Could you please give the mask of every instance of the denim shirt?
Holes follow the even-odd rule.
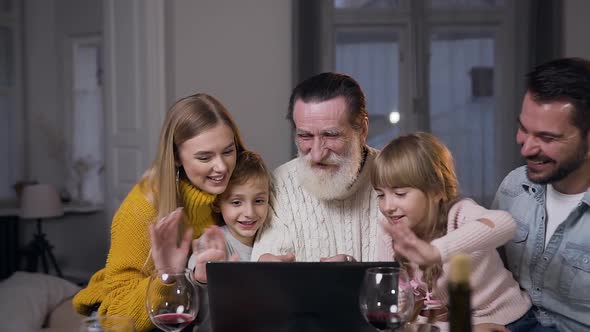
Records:
[[[522,288],[528,292],[534,305],[538,308],[536,315],[539,322],[545,326],[554,325],[561,331],[590,331],[590,190],[586,191],[581,201],[555,231],[545,247],[546,186],[533,183],[526,176],[526,168],[524,166],[514,170],[504,179],[499,188],[492,208],[502,209],[511,213],[517,223],[517,232],[513,239],[506,244],[507,266]]]

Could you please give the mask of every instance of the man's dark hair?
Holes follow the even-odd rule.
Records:
[[[574,107],[571,120],[573,125],[580,129],[582,137],[586,137],[590,129],[590,61],[580,58],[561,58],[537,66],[534,70],[527,74],[527,91],[531,93],[532,99],[539,102],[563,101],[572,103]]]
[[[353,128],[358,129],[362,128],[362,124],[368,117],[366,106],[365,96],[359,84],[351,77],[347,75],[338,73],[326,72],[311,77],[298,84],[294,89],[289,100],[289,107],[287,117],[295,128],[295,125],[293,117],[294,105],[298,99],[306,103],[312,102],[317,103],[329,100],[338,97],[344,97],[346,101],[348,117],[349,122]]]

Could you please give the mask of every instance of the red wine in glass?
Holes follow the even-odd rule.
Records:
[[[407,321],[414,304],[414,299],[408,275],[404,269],[396,267],[377,267],[367,269],[362,283],[360,288],[359,301],[361,312],[367,322],[379,331],[396,331]]]
[[[191,277],[192,272],[187,269],[179,271],[167,269],[162,269],[154,272],[151,277],[148,286],[146,297],[146,307],[150,318],[154,325],[166,332],[176,332],[180,331],[191,323],[197,315],[198,311],[198,300],[196,290],[192,282]]]
[[[401,327],[402,321],[399,315],[394,313],[378,312],[370,312],[365,314],[367,321],[374,327],[380,331],[390,331],[395,330]]]
[[[183,313],[178,314],[176,313],[166,313],[162,314],[154,315],[152,320],[155,325],[162,329],[166,331],[175,331],[182,330],[192,322],[196,318],[192,315]]]

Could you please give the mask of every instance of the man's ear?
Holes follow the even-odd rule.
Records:
[[[366,144],[368,136],[368,117],[366,117],[362,120],[361,127],[361,136],[363,140],[363,143]]]

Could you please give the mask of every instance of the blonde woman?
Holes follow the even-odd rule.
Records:
[[[160,263],[175,266],[186,266],[187,255],[172,254],[168,251],[151,253],[148,227],[183,219],[185,238],[198,238],[208,226],[215,224],[210,205],[225,189],[236,165],[237,155],[245,149],[234,121],[223,105],[215,98],[205,94],[196,94],[177,101],[168,112],[161,131],[157,155],[152,165],[123,201],[113,219],[111,230],[111,245],[105,267],[93,275],[87,287],[79,292],[74,299],[74,306],[79,313],[88,315],[95,311],[100,315],[123,315],[132,318],[137,331],[147,331],[153,328],[145,307],[146,292],[150,274]]]

